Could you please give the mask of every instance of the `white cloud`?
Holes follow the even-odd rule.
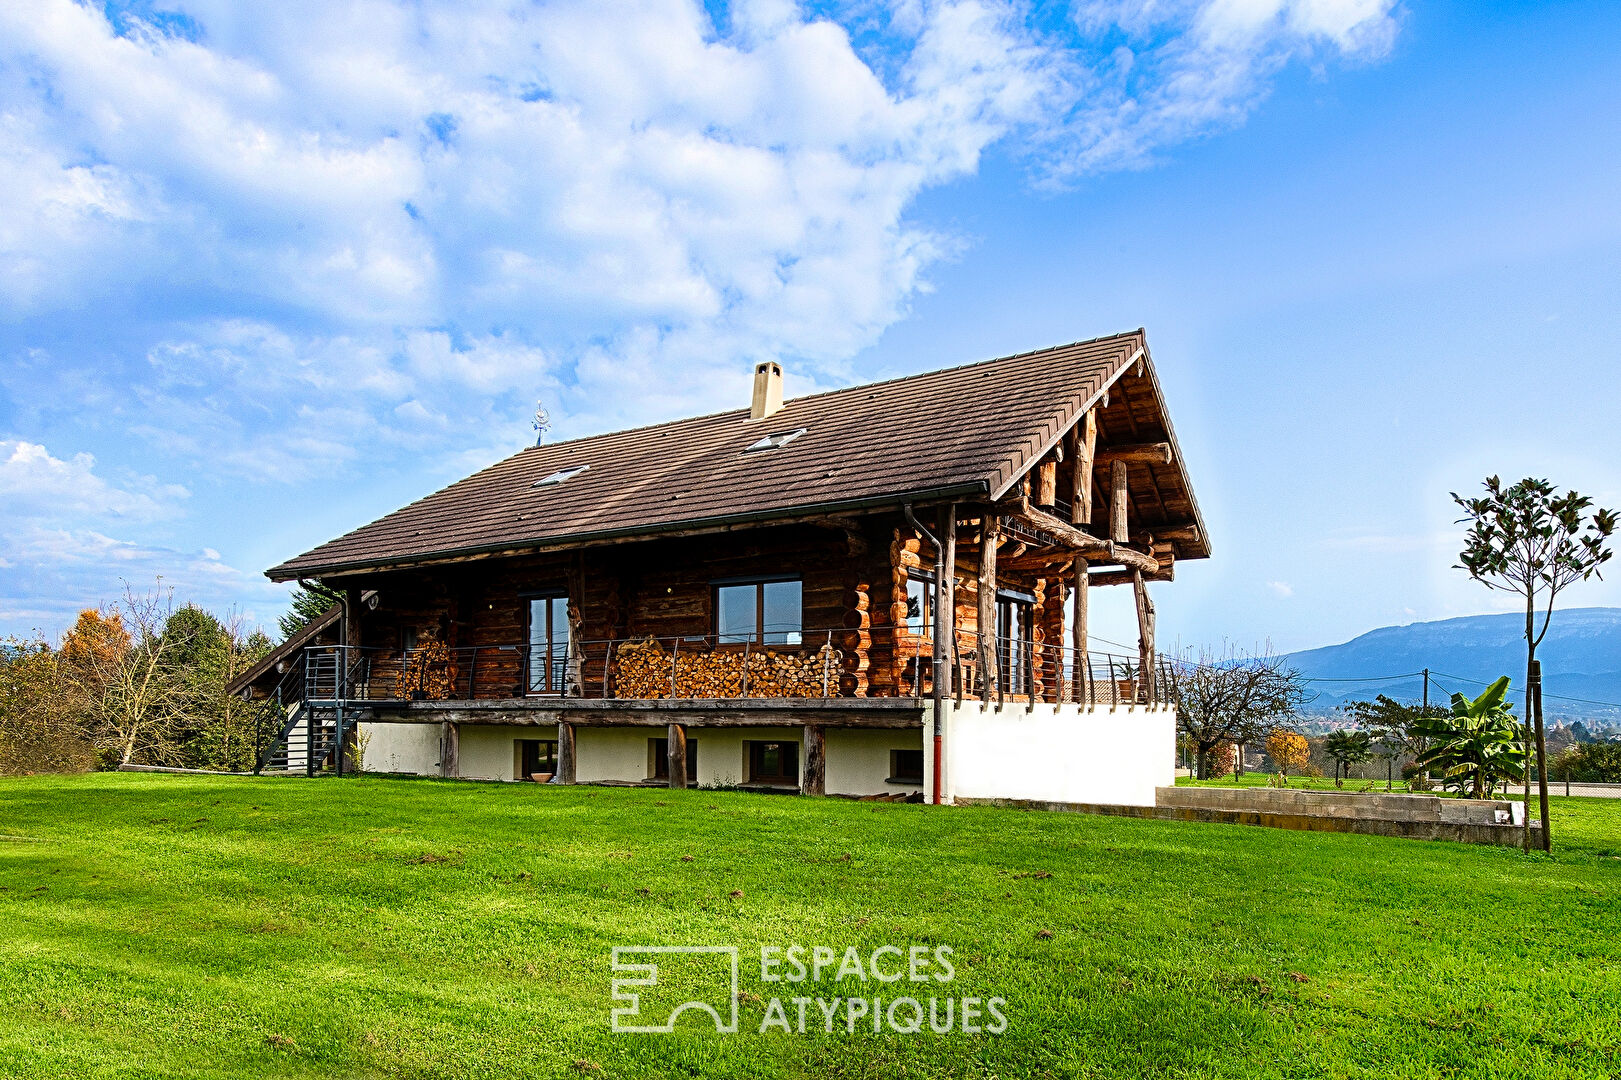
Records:
[[[1276,596],[1286,599],[1291,598],[1294,594],[1294,587],[1288,582],[1277,580],[1267,581],[1267,586]]]
[[[183,486],[160,484],[152,477],[132,478],[126,486],[114,485],[95,473],[95,457],[85,452],[64,460],[51,455],[45,446],[21,440],[0,440],[0,504],[6,508],[6,517],[14,521],[31,513],[60,517],[123,518],[143,520],[172,516],[188,493]]]

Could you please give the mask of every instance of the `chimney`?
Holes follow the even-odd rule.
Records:
[[[770,361],[758,363],[755,367],[750,419],[759,420],[768,417],[781,409],[783,404],[782,379],[782,369],[778,363]]]

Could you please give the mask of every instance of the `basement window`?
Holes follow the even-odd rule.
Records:
[[[535,482],[532,486],[537,487],[559,484],[584,472],[590,467],[587,463],[558,470],[547,476]]]
[[[782,447],[805,433],[809,429],[802,427],[790,431],[768,434],[746,448],[744,453],[763,451]]]
[[[891,749],[890,754],[890,774],[885,782],[892,784],[922,785],[923,779],[923,750]]]

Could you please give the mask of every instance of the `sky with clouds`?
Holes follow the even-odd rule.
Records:
[[[1494,599],[1450,570],[1455,533],[1446,495],[1490,473],[1541,472],[1621,503],[1616,427],[1621,73],[1614,6],[1321,0],[831,2],[298,2],[10,0],[0,17],[0,633],[58,632],[79,608],[160,578],[181,596],[269,623],[285,600],[261,569],[525,446],[537,398],[563,438],[743,403],[753,360],[782,359],[791,396],[1145,325],[1215,540],[1216,558],[1160,588],[1162,637],[1314,646],[1382,624],[1491,609]],[[1621,603],[1608,583],[1579,594],[1586,603]]]

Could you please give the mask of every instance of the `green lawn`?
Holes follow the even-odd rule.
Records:
[[[1189,823],[716,793],[407,781],[100,776],[0,779],[0,1076],[96,1077],[941,1076],[1609,1077],[1621,1073],[1621,801],[1558,799],[1561,848],[1552,859],[1507,849]],[[725,1036],[684,1021],[676,1036],[610,1033],[610,948],[655,943],[738,945],[742,951],[742,1034]],[[810,1034],[758,1033],[766,1000],[796,993],[827,997],[921,995],[1005,997],[1003,1034],[824,1033],[814,1006]],[[812,989],[760,982],[760,944],[952,946],[957,977],[948,985],[825,982]]]

